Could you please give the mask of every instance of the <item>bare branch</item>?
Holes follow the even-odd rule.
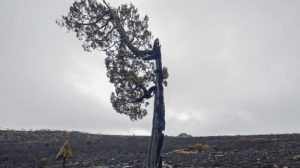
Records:
[[[143,60],[152,60],[156,58],[156,55],[153,53],[149,54],[145,54],[145,56],[141,57]]]
[[[155,92],[156,88],[156,86],[153,86],[148,89],[148,90],[142,85],[138,85],[137,87],[142,89],[143,91],[143,96],[142,96],[139,98],[133,101],[131,101],[131,103],[134,102],[140,102],[144,100],[142,99],[147,99],[151,98],[154,94],[151,94]]]

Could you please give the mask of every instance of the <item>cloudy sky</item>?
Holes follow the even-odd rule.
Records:
[[[133,4],[137,6],[141,14],[147,14],[150,19],[150,28],[155,36],[161,40],[163,62],[168,68],[170,73],[169,84],[165,91],[166,113],[166,134],[175,135],[184,132],[197,136],[249,134],[288,133],[300,133],[300,114],[300,1],[292,0],[191,0],[187,1],[177,0],[132,0]],[[0,7],[0,128],[27,129],[49,129],[72,130],[108,134],[130,134],[149,135],[151,129],[152,109],[149,110],[150,114],[141,121],[132,122],[127,116],[118,114],[112,109],[109,99],[113,87],[106,76],[104,61],[105,55],[97,51],[89,53],[83,51],[81,44],[73,34],[55,24],[55,20],[68,12],[73,0],[2,0]],[[114,6],[131,0],[115,0],[109,2]]]

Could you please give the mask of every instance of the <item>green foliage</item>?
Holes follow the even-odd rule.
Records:
[[[75,2],[70,8],[68,15],[64,16],[59,20],[57,22],[60,26],[65,27],[70,31],[75,32],[78,39],[83,41],[83,48],[87,51],[97,49],[105,52],[107,56],[105,60],[107,71],[107,75],[115,87],[115,92],[111,94],[111,102],[115,110],[120,113],[128,115],[131,120],[141,119],[147,114],[146,107],[149,103],[146,99],[141,102],[132,101],[142,96],[143,94],[143,90],[137,86],[142,85],[146,87],[153,85],[154,77],[154,64],[148,61],[143,60],[132,52],[125,43],[124,36],[120,34],[120,29],[117,25],[117,21],[122,26],[127,36],[130,43],[139,50],[144,50],[152,48],[151,42],[152,38],[151,32],[148,29],[148,17],[146,16],[141,18],[137,9],[131,4],[126,4],[122,5],[117,8],[111,8],[95,0],[83,0]]]

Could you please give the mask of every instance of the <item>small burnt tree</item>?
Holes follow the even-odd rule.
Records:
[[[56,156],[57,161],[58,160],[62,159],[60,160],[64,160],[62,162],[62,168],[64,168],[66,163],[66,159],[70,157],[72,157],[73,154],[72,151],[70,144],[68,140],[65,140],[64,144],[61,146]]]
[[[160,153],[163,144],[165,125],[165,113],[163,89],[167,84],[166,79],[168,76],[167,69],[162,66],[160,45],[158,39],[154,40],[148,28],[148,16],[140,17],[137,9],[131,4],[124,4],[116,8],[114,8],[104,1],[101,3],[94,0],[80,0],[73,3],[68,14],[56,22],[61,26],[65,27],[70,31],[74,31],[78,39],[83,41],[83,50],[90,51],[94,49],[98,49],[105,52],[107,56],[105,60],[107,71],[107,75],[115,87],[115,91],[111,95],[111,102],[114,109],[119,113],[128,115],[131,120],[135,120],[142,119],[147,113],[146,107],[149,105],[149,99],[154,96],[154,108],[151,141],[147,166],[151,168],[157,167],[161,167],[162,160]]]

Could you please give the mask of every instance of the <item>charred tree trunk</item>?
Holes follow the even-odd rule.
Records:
[[[156,68],[156,87],[154,105],[153,120],[151,140],[149,155],[148,162],[148,168],[160,168],[162,164],[162,159],[161,155],[160,155],[163,143],[164,138],[164,134],[163,132],[165,129],[165,113],[163,87],[163,74],[161,58],[161,52],[159,43],[158,39],[154,42],[153,53],[155,54]]]

